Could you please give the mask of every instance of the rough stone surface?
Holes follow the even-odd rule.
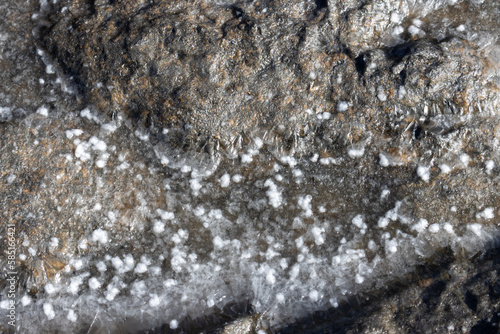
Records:
[[[0,3],[0,12],[9,19],[0,22],[0,238],[0,251],[7,251],[6,224],[16,226],[18,332],[174,333],[187,332],[254,333],[494,333],[498,331],[498,244],[500,208],[499,31],[497,1],[202,1],[6,1]],[[5,269],[0,280],[0,316],[6,315],[8,283]],[[7,257],[0,257],[0,266],[7,269]],[[1,322],[2,332],[11,329]]]
[[[497,1],[478,3],[463,1],[448,5],[446,1],[430,4],[408,1],[324,1],[298,0],[285,2],[251,1],[216,2],[201,0],[197,1],[99,1],[63,1],[43,8],[38,32],[39,45],[83,100],[92,103],[108,115],[123,111],[147,126],[177,126],[188,130],[189,137],[195,144],[215,139],[225,147],[236,145],[239,136],[257,132],[275,136],[287,142],[318,134],[316,116],[328,112],[342,123],[330,126],[329,136],[358,137],[367,132],[381,137],[389,130],[393,138],[401,135],[408,126],[427,124],[436,132],[450,132],[461,126],[456,114],[489,114],[499,108],[498,75],[498,45],[493,42],[500,32],[496,18],[500,10]],[[467,31],[456,31],[467,17]],[[348,124],[349,129],[344,129],[341,124]],[[484,13],[492,13],[483,20]],[[446,20],[438,19],[445,14]]]

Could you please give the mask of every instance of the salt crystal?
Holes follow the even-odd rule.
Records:
[[[408,32],[412,35],[414,36],[419,35],[419,34],[421,30],[417,27],[414,25],[410,25],[409,29],[408,27]]]
[[[50,321],[51,320],[55,318],[55,313],[52,304],[48,303],[44,303],[43,305],[43,309],[44,313],[47,317]]]
[[[213,238],[213,243],[215,248],[222,248],[224,247],[224,243],[222,239],[218,236],[217,236]]]
[[[44,106],[40,107],[36,112],[36,113],[46,117],[48,116],[48,108],[47,108]]]
[[[241,158],[241,162],[244,163],[249,163],[253,161],[253,159],[252,155],[248,154],[242,154]]]
[[[139,265],[138,263],[134,271],[134,272],[140,274],[144,273],[148,271],[147,265],[143,263],[139,263]]]
[[[229,186],[230,182],[230,175],[226,173],[226,174],[223,175],[219,180],[221,187],[225,188]]]
[[[396,12],[392,12],[390,17],[390,21],[393,23],[400,23],[402,19],[401,20],[401,15],[400,15]]]
[[[269,270],[266,276],[266,282],[271,285],[275,284],[276,280],[276,279],[274,275],[273,270]]]
[[[305,195],[307,196],[299,197],[298,200],[298,205],[302,208],[304,217],[305,216],[308,217],[312,216],[312,205],[311,207],[312,196],[310,195]]]
[[[52,294],[56,292],[56,288],[50,283],[49,283],[44,286],[45,293],[46,292],[48,294]]]
[[[428,230],[433,233],[435,233],[439,232],[440,228],[439,224],[433,224],[429,226]]]
[[[480,216],[486,219],[493,219],[495,216],[494,212],[494,208],[490,207],[486,208],[480,214]]]
[[[364,146],[363,148],[357,149],[352,148],[348,150],[348,154],[351,158],[355,158],[362,157],[364,153]]]
[[[352,219],[352,223],[359,228],[362,228],[364,224],[364,220],[362,215],[357,215]]]
[[[380,89],[377,95],[377,98],[382,102],[386,101],[387,99],[387,95],[383,92],[384,91]]]
[[[382,167],[386,167],[389,166],[389,161],[385,155],[381,153],[379,155],[380,162],[379,162]]]
[[[95,242],[101,242],[99,243],[104,244],[108,243],[108,239],[109,240],[107,231],[105,231],[99,228],[99,229],[94,230],[92,234],[92,240]]]
[[[404,28],[401,26],[399,25],[395,27],[394,28],[392,32],[392,35],[396,37],[397,36],[401,35],[404,31]]]
[[[95,290],[99,289],[101,286],[101,284],[97,278],[93,277],[89,279],[88,284],[90,289]]]
[[[100,272],[105,272],[107,270],[107,266],[106,265],[103,261],[99,261],[96,265],[97,270]]]
[[[161,234],[165,229],[165,223],[164,223],[161,221],[155,221],[153,227],[153,232],[156,234]]]
[[[89,140],[89,144],[91,144],[93,149],[95,150],[104,151],[107,149],[107,145],[105,142],[94,136],[92,136]]]
[[[21,301],[22,306],[26,306],[30,304],[32,300],[29,296],[25,295],[21,298],[20,302]]]
[[[192,190],[194,195],[197,196],[199,193],[199,191],[202,187],[202,185],[198,179],[191,179],[190,182],[190,186]]]
[[[454,234],[454,230],[452,225],[450,223],[446,223],[443,225],[443,229],[450,234]]]
[[[325,232],[325,228],[321,228],[314,226],[311,231],[313,235],[315,240],[315,244],[319,246],[320,245],[322,245],[325,241],[325,239],[323,235],[321,234]]]
[[[445,174],[446,174],[450,173],[451,169],[448,165],[444,164],[442,164],[438,167],[440,168],[442,173]]]
[[[383,228],[387,227],[389,223],[389,219],[385,217],[381,217],[380,219],[379,217],[378,223],[378,227]]]
[[[423,219],[419,219],[417,223],[413,225],[412,230],[416,230],[418,232],[422,232],[426,229],[429,224],[427,220],[422,218]]]
[[[154,293],[149,301],[149,306],[152,307],[158,307],[160,304],[160,298],[155,294]],[[178,327],[172,328],[172,326],[170,327],[173,329],[177,328]]]
[[[344,112],[348,110],[349,106],[348,102],[344,101],[339,101],[337,105],[337,108],[336,108],[338,112]]]
[[[460,157],[461,162],[466,166],[464,167],[467,167],[470,161],[470,157],[466,154],[461,154]]]
[[[430,168],[422,166],[419,166],[417,169],[417,174],[424,182],[428,183],[430,179]]]
[[[269,203],[272,207],[277,208],[281,206],[282,202],[281,192],[278,189],[278,188],[274,182],[270,179],[268,179],[263,185],[269,188],[266,192],[267,197],[268,195]]]
[[[313,290],[309,292],[309,298],[310,298],[312,302],[316,302],[318,301],[320,296],[318,291],[317,290]]]
[[[490,174],[492,170],[495,166],[495,162],[491,160],[489,160],[485,162],[485,165],[486,171],[489,175]]]

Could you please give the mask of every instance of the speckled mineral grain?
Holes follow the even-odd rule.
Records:
[[[25,333],[145,333],[153,328],[155,332],[286,333],[393,333],[434,332],[493,333],[498,330],[499,272],[498,251],[500,206],[499,23],[500,4],[496,1],[263,1],[24,1],[25,11],[9,0],[0,5],[11,23],[0,23],[0,76],[0,250],[8,255],[14,247],[15,261],[1,256],[0,313],[7,320],[13,302],[17,307],[14,327],[4,321],[0,328]],[[16,280],[8,280],[13,269]]]

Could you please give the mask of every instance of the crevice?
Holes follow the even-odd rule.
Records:
[[[364,54],[360,54],[358,57],[354,58],[355,67],[360,77],[364,76],[364,75],[366,71],[366,66],[367,68],[366,62],[364,58],[365,57]]]

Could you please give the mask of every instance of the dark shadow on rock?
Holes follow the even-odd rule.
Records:
[[[330,333],[334,334],[355,333],[363,329],[362,319],[369,318],[371,314],[376,312],[384,307],[384,300],[403,292],[407,287],[415,282],[438,277],[441,272],[448,269],[455,259],[453,252],[448,248],[437,251],[433,258],[429,259],[426,264],[423,264],[417,267],[414,272],[398,280],[388,284],[386,288],[351,297],[336,308],[332,308],[323,312],[317,312],[277,331],[277,333],[283,334],[314,333]]]
[[[401,333],[416,333],[431,327],[426,324],[428,318],[441,317],[437,307],[446,295],[458,297],[454,280],[448,273],[456,266],[466,267],[467,276],[460,285],[463,290],[463,309],[467,308],[477,314],[478,321],[471,327],[470,334],[488,333],[499,333],[500,308],[492,309],[493,316],[482,318],[478,308],[479,299],[486,296],[478,296],[475,290],[479,286],[487,285],[489,293],[488,297],[490,306],[498,304],[500,283],[490,277],[493,271],[498,279],[500,271],[500,240],[496,240],[483,251],[465,260],[448,248],[439,249],[433,257],[416,267],[414,271],[395,281],[388,283],[386,287],[352,296],[343,302],[336,308],[314,312],[272,332],[278,334],[331,334],[364,333],[369,331],[370,326],[378,324],[372,321],[373,316],[389,307],[387,302],[392,298],[406,299],[407,291],[416,288],[421,302],[417,300],[417,304],[424,304],[422,308],[410,305],[411,301],[399,309],[391,309],[393,321],[402,329]],[[244,301],[229,304],[209,315],[194,319],[189,317],[180,321],[177,329],[171,329],[168,323],[153,329],[137,332],[141,334],[152,333],[221,333],[225,326],[237,320],[255,314],[249,300]],[[454,322],[451,314],[443,314],[443,320]],[[417,318],[419,323],[410,323],[412,319]],[[471,313],[470,317],[472,322],[475,318]]]

